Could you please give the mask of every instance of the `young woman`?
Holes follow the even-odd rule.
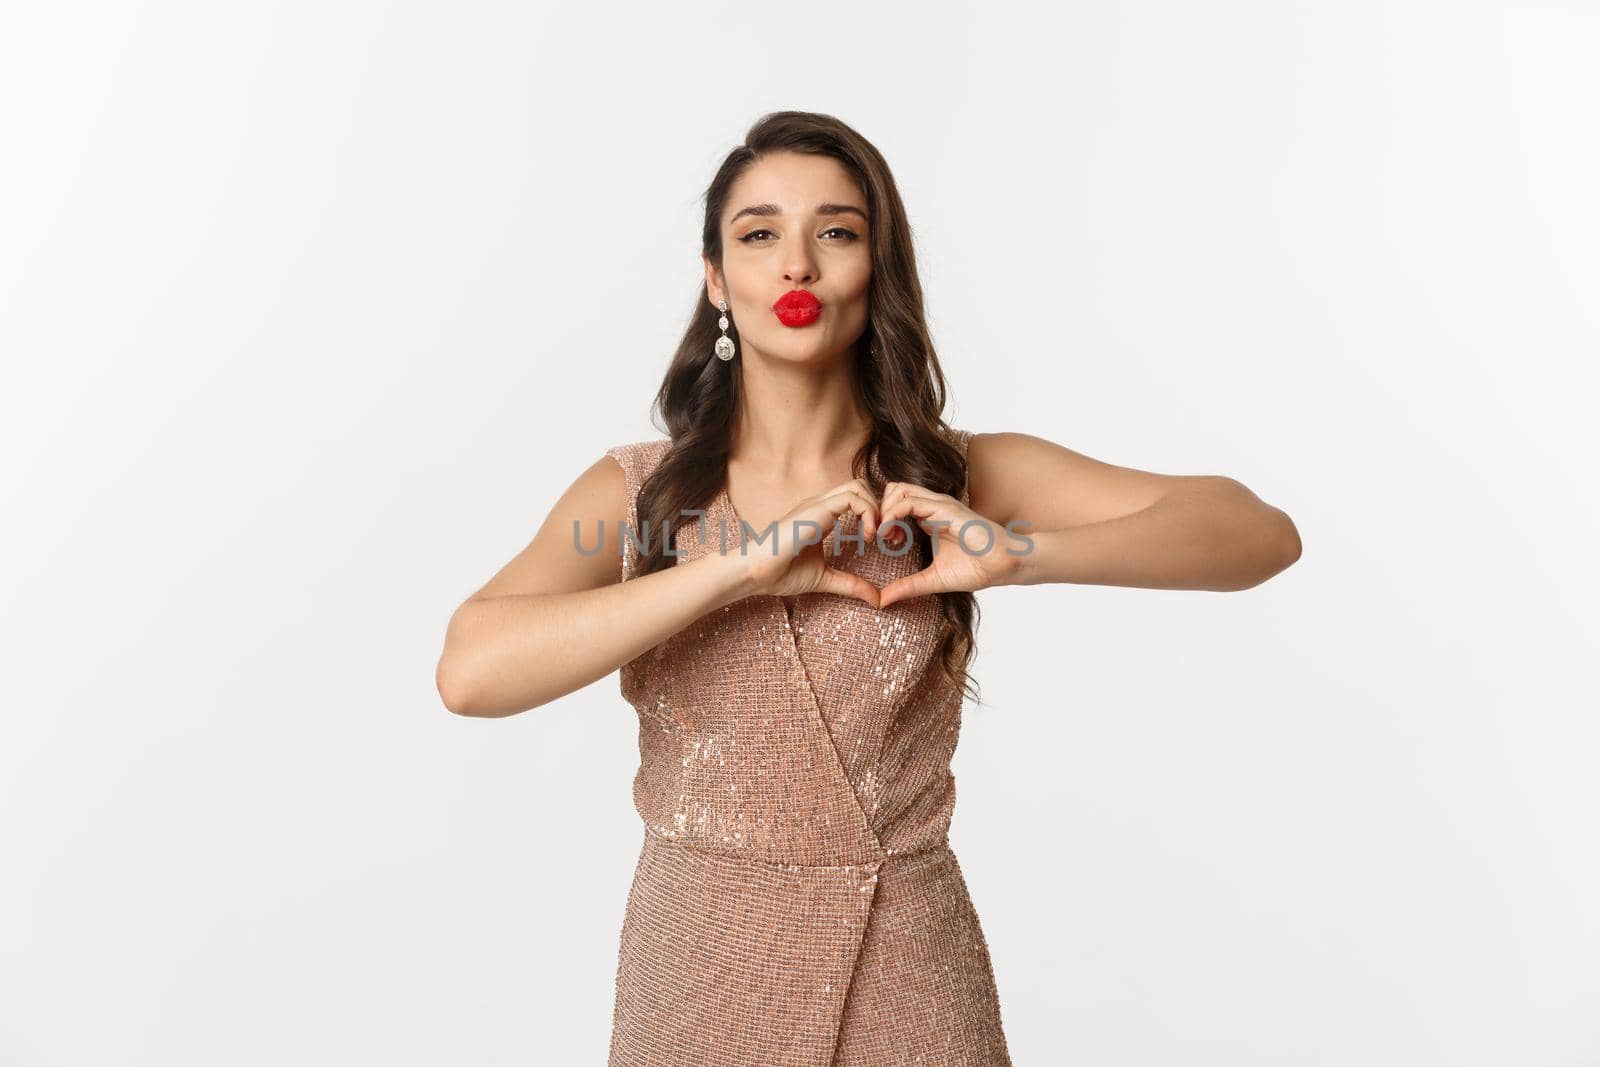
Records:
[[[507,716],[547,703],[620,669],[622,693],[639,713],[641,763],[632,793],[646,830],[621,932],[610,1065],[1009,1065],[988,949],[947,833],[956,795],[951,773],[981,588],[1058,582],[1218,590],[1248,589],[1290,565],[1301,552],[1294,523],[1231,477],[1164,475],[1110,465],[1025,433],[973,433],[944,424],[945,382],[927,330],[907,216],[883,156],[854,130],[828,115],[781,111],[760,119],[720,168],[706,193],[703,242],[704,291],[655,401],[669,437],[613,446],[568,488],[530,544],[453,614],[436,676],[444,704],[459,715]]]

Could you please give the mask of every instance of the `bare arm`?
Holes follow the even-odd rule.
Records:
[[[622,583],[618,532],[627,519],[626,482],[619,464],[605,456],[583,473],[556,503],[531,543],[452,614],[435,680],[444,705],[455,714],[501,718],[543,705],[604,677],[712,610],[752,594],[756,590],[738,556],[715,553]],[[577,550],[572,527],[576,520],[586,552],[595,546],[602,518],[606,533],[599,552],[586,556]]]
[[[975,434],[968,447],[971,510],[1000,527],[1018,520],[1017,532],[1033,540],[1031,550],[1020,557],[1004,584],[1062,582],[1154,588],[1236,591],[1256,586],[1295,563],[1302,549],[1297,529],[1286,513],[1262,501],[1242,483],[1221,475],[1166,475],[1104,463],[1038,437],[1019,433]],[[1022,551],[1026,543],[1001,535],[999,543]]]

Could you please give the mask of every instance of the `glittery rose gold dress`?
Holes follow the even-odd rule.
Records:
[[[609,1067],[887,1067],[898,1064],[1010,1067],[987,944],[947,834],[956,795],[950,765],[959,731],[962,694],[943,679],[932,656],[939,617],[937,597],[918,597],[880,610],[853,598],[810,593],[794,599],[792,618],[782,597],[755,595],[710,612],[621,668],[621,690],[638,713],[641,762],[632,792],[646,829],[620,937]],[[919,567],[915,550],[896,557],[868,542],[857,556],[858,519],[852,514],[822,541],[831,562],[880,586]],[[708,509],[703,529],[688,517],[674,530],[680,565],[720,549],[724,530],[730,550],[772,551],[746,536],[725,489]],[[642,540],[636,508],[639,488],[670,443],[661,439],[609,448],[627,476],[630,524]],[[637,551],[624,539],[624,581],[636,575]],[[950,431],[964,455],[970,433]]]

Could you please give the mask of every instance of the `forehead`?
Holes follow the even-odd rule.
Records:
[[[819,203],[851,204],[866,212],[867,204],[855,179],[840,162],[832,157],[786,151],[771,154],[750,165],[735,181],[730,190],[723,216],[724,222],[744,207],[760,202],[778,205],[786,214],[808,213]]]

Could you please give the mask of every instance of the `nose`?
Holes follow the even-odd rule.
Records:
[[[816,263],[808,247],[802,241],[791,246],[790,255],[785,265],[785,279],[793,286],[811,285],[816,279]]]

